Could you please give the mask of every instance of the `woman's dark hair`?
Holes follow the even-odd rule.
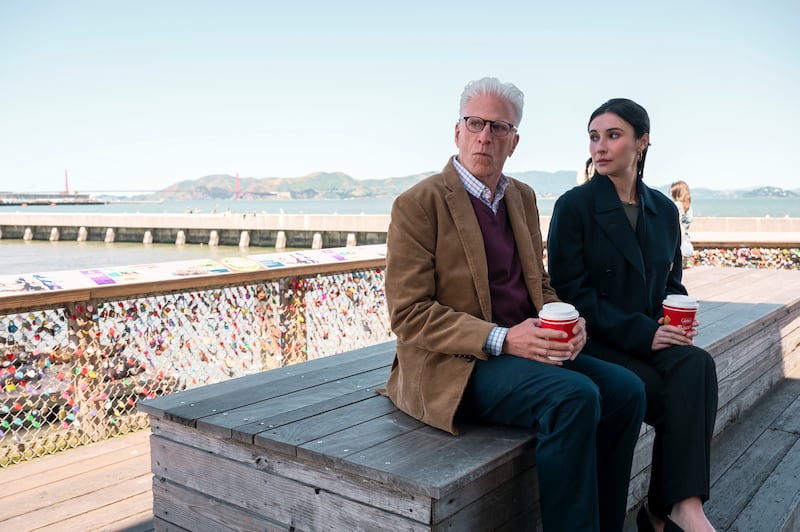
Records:
[[[607,113],[611,113],[616,115],[627,122],[633,127],[636,139],[641,138],[644,134],[650,132],[650,120],[646,110],[640,105],[630,99],[622,98],[614,98],[605,102],[592,113],[589,120],[589,125],[598,116]],[[648,148],[650,144],[648,143],[641,154],[641,158],[637,163],[637,175],[640,180],[643,176],[643,172]]]

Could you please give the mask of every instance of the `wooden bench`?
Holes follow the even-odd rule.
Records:
[[[397,411],[390,401],[373,390],[385,384],[395,348],[391,342],[146,401],[139,407],[150,415],[152,428],[151,451],[156,529],[217,530],[221,529],[314,530],[540,530],[535,476],[534,437],[522,430],[494,427],[468,427],[458,438],[426,426]],[[685,283],[701,301],[699,344],[710,351],[716,359],[720,386],[717,433],[734,420],[800,362],[800,272],[710,268],[688,270]],[[648,479],[652,430],[644,425],[633,463],[629,508],[634,508],[644,496]]]

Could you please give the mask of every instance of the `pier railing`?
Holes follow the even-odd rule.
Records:
[[[255,271],[237,271],[233,268],[194,268],[188,275],[184,264],[161,279],[143,272],[152,265],[113,271],[80,271],[83,281],[70,283],[67,273],[41,276],[41,286],[15,287],[21,290],[0,296],[0,353],[2,368],[0,399],[0,467],[147,427],[147,417],[136,410],[140,400],[378,343],[392,338],[383,296],[385,258],[362,247],[355,251],[320,250],[325,261],[317,261],[312,252],[291,254],[294,262],[263,256]],[[252,270],[255,266],[238,262],[242,270]],[[80,287],[88,278],[93,285]]]

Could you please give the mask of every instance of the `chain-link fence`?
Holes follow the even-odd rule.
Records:
[[[0,315],[0,355],[2,359],[2,389],[0,393],[0,467],[147,427],[147,416],[137,412],[138,401],[251,373],[262,371],[382,342],[391,338],[383,291],[384,279],[382,267],[307,277],[280,278],[263,282],[176,292],[137,294],[129,298],[76,301],[61,305]]]

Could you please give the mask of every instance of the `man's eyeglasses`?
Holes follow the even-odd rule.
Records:
[[[516,126],[510,123],[503,121],[492,121],[473,116],[462,117],[465,122],[466,127],[470,132],[477,133],[482,132],[486,125],[489,124],[491,133],[494,137],[502,138],[507,136],[511,132],[516,130]]]

